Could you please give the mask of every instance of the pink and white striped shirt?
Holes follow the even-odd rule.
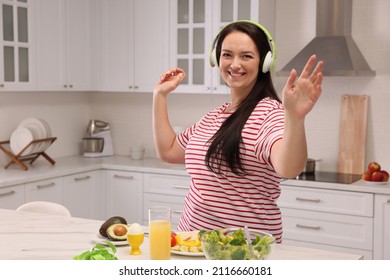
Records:
[[[241,159],[247,175],[239,176],[230,171],[226,165],[221,167],[222,174],[215,174],[208,169],[205,164],[205,157],[208,147],[208,141],[218,130],[226,118],[230,116],[231,112],[224,112],[230,103],[224,104],[205,115],[201,120],[178,135],[177,141],[185,150],[185,159],[186,169],[191,177],[190,189],[185,199],[184,210],[178,226],[178,230],[187,231],[198,229],[215,229],[229,226],[236,227],[242,227],[246,224],[250,229],[265,230],[275,235],[277,242],[281,242],[282,234],[282,227],[281,214],[276,202],[280,194],[280,189],[279,185],[281,178],[274,170],[270,163],[270,151],[275,141],[282,138],[284,126],[284,109],[280,103],[270,98],[265,98],[259,103],[248,119],[242,131],[243,144],[240,149]]]

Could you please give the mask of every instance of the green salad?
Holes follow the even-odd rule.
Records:
[[[235,230],[223,229],[208,231],[200,231],[200,237],[202,244],[203,250],[208,258],[214,260],[240,260],[261,259],[265,259],[269,254],[271,250],[271,246],[275,241],[274,237],[267,235],[262,235],[257,232],[255,238],[250,243],[254,249],[252,254],[248,245],[242,227]]]

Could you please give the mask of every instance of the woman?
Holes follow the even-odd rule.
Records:
[[[283,90],[282,103],[278,98],[269,73],[269,65],[264,66],[264,60],[269,64],[269,56],[273,53],[270,34],[257,23],[246,21],[236,21],[224,27],[215,39],[215,62],[220,68],[220,74],[231,90],[231,101],[209,112],[198,122],[176,136],[169,122],[166,99],[167,95],[176,88],[185,77],[184,70],[177,68],[171,69],[162,75],[159,83],[155,86],[153,96],[153,128],[156,151],[159,158],[169,163],[184,163],[192,180],[189,192],[185,199],[184,211],[179,222],[178,230],[187,231],[198,229],[212,229],[230,226],[247,226],[252,229],[265,230],[275,235],[277,242],[281,242],[282,236],[281,214],[276,202],[280,192],[279,184],[282,178],[291,178],[299,174],[305,165],[307,158],[307,150],[304,123],[305,117],[311,110],[321,94],[323,61],[318,62],[312,71],[316,58],[313,54],[309,59],[299,78],[296,70],[292,70]]]

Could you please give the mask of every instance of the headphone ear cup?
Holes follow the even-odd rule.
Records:
[[[273,59],[272,54],[270,51],[268,51],[264,59],[263,65],[262,68],[262,72],[265,73],[269,72],[271,68]]]
[[[216,54],[216,49],[217,48],[213,47],[209,55],[209,62],[211,67],[218,66],[218,64]]]

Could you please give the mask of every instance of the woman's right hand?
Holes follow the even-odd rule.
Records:
[[[161,75],[159,83],[155,85],[154,90],[154,94],[162,94],[166,96],[171,92],[177,88],[177,87],[185,77],[186,76],[185,71],[179,68],[172,68]]]

